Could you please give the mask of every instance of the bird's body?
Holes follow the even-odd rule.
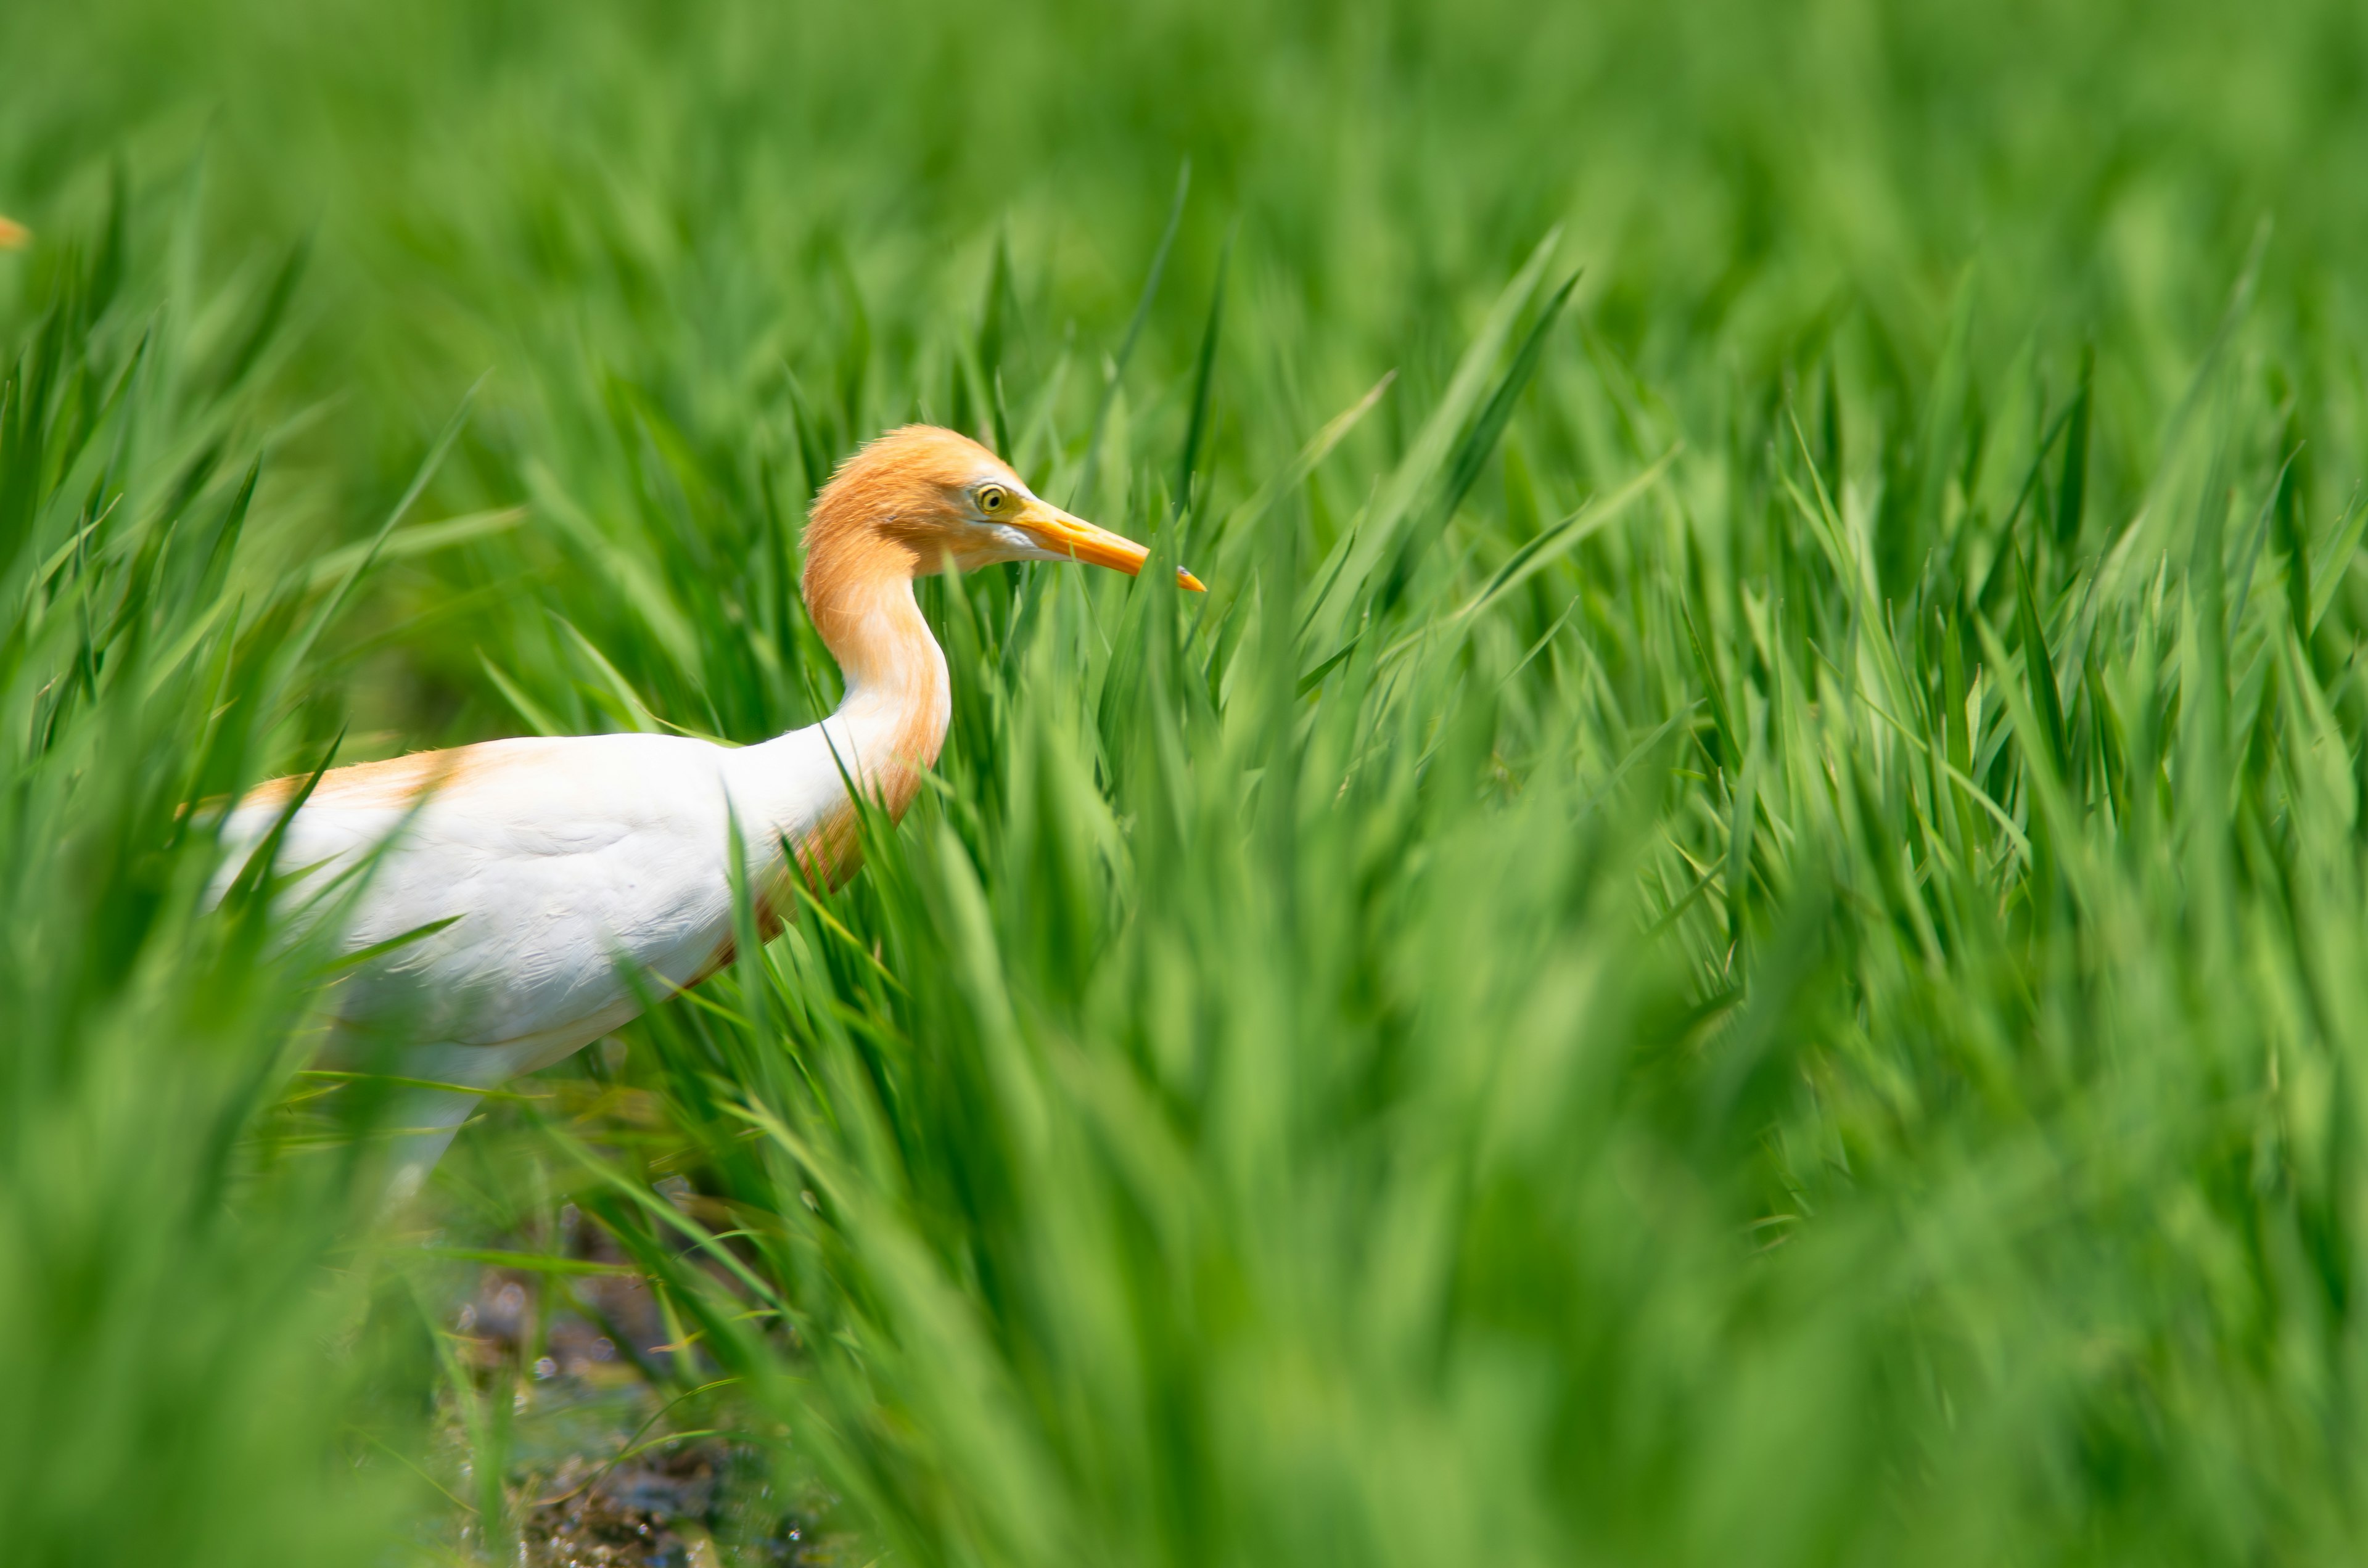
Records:
[[[450,1081],[488,1085],[556,1061],[634,1016],[628,967],[659,991],[696,983],[724,956],[732,928],[731,817],[750,851],[745,872],[760,893],[775,881],[781,843],[820,841],[848,804],[829,743],[860,757],[840,726],[817,725],[742,751],[687,738],[633,734],[495,742],[327,774],[289,826],[279,863],[329,876],[360,865],[366,881],[341,942],[349,952],[393,945],[346,982],[336,1003],[342,1018],[468,1049],[452,1056]],[[242,804],[228,827],[234,842],[261,839],[281,809],[268,797]]]
[[[353,872],[359,889],[338,938],[345,952],[371,955],[341,982],[336,1003],[352,1062],[458,1089],[418,1091],[394,1181],[399,1193],[416,1187],[475,1099],[470,1093],[555,1062],[632,1018],[643,996],[693,984],[731,956],[734,826],[760,913],[777,907],[791,876],[835,885],[855,870],[853,781],[893,817],[900,816],[943,743],[951,710],[946,664],[913,598],[916,574],[1008,559],[1079,559],[1135,571],[1144,551],[1038,501],[990,452],[951,432],[912,426],[880,439],[845,465],[817,500],[806,539],[808,610],[846,675],[846,699],[828,720],[747,747],[648,733],[507,740],[339,769],[322,776],[290,818],[274,865],[302,895]],[[226,876],[284,815],[305,780],[283,778],[250,793],[225,819]]]

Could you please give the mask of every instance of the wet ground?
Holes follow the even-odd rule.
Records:
[[[527,1510],[519,1530],[522,1564],[603,1568],[612,1564],[646,1564],[669,1568],[707,1568],[728,1563],[852,1568],[851,1540],[819,1529],[813,1516],[778,1506],[753,1453],[719,1439],[695,1439],[611,1466],[588,1455],[570,1455],[548,1477],[531,1476],[548,1489]]]
[[[753,1434],[726,1391],[692,1393],[716,1376],[674,1341],[660,1303],[605,1236],[569,1212],[535,1250],[599,1272],[565,1273],[486,1264],[462,1275],[444,1311],[465,1390],[449,1390],[435,1471],[456,1506],[442,1541],[462,1562],[499,1561],[529,1568],[605,1568],[625,1564],[672,1567],[854,1568],[870,1558],[831,1518],[833,1499],[798,1470],[785,1433]],[[499,1466],[502,1518],[488,1530],[478,1515],[489,1504],[477,1467]],[[501,1250],[531,1246],[533,1237],[504,1237]]]

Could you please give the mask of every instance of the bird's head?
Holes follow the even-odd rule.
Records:
[[[1071,515],[1038,496],[993,451],[956,432],[928,426],[909,426],[876,437],[843,463],[814,501],[807,531],[808,588],[812,599],[818,574],[862,568],[910,576],[938,572],[949,562],[964,571],[1011,560],[1076,561],[1137,574],[1148,558],[1145,547]],[[1177,580],[1187,589],[1203,591],[1199,580],[1179,568]]]

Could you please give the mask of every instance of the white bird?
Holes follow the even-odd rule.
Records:
[[[881,436],[845,462],[816,498],[805,533],[804,602],[845,677],[845,699],[828,720],[745,748],[645,733],[504,740],[336,769],[321,776],[290,820],[273,865],[298,899],[350,872],[361,885],[337,941],[349,955],[387,949],[343,981],[334,1004],[342,1027],[333,1060],[382,1069],[390,1056],[367,1051],[372,1036],[402,1035],[391,1059],[399,1076],[455,1088],[418,1091],[406,1103],[390,1191],[398,1202],[424,1181],[484,1089],[561,1060],[640,1012],[632,973],[655,995],[694,984],[730,959],[734,939],[730,830],[735,817],[761,918],[792,875],[837,887],[857,869],[851,779],[895,820],[939,755],[951,717],[947,665],[912,593],[916,575],[1009,561],[1081,561],[1136,574],[1147,551],[1044,502],[988,449],[950,430],[915,425]],[[301,777],[261,785],[226,815],[224,885],[303,790]]]

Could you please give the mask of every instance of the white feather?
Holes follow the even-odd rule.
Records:
[[[449,782],[425,790],[415,802],[311,801],[294,815],[275,866],[292,880],[285,900],[302,921],[337,904],[336,879],[363,878],[338,946],[355,953],[438,926],[364,966],[341,983],[335,1008],[351,1025],[387,1024],[421,1046],[466,1048],[414,1074],[484,1085],[557,1060],[626,1021],[639,1010],[624,971],[637,971],[657,994],[694,980],[732,934],[731,817],[737,815],[750,885],[761,887],[782,864],[782,844],[800,845],[847,806],[846,778],[871,758],[882,722],[856,702],[833,719],[753,747],[735,749],[689,738],[641,734],[499,741],[471,748]],[[279,816],[278,805],[253,802],[233,810],[225,824],[224,884]]]

